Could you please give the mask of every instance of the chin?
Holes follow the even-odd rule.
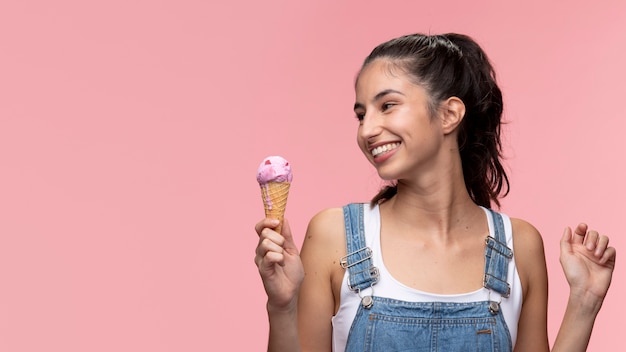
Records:
[[[397,175],[394,173],[386,172],[379,170],[377,172],[380,178],[385,181],[393,181],[397,179]]]

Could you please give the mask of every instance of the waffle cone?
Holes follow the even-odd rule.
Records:
[[[268,182],[270,183],[260,185],[262,194],[266,218],[278,219],[281,223],[275,229],[276,232],[281,233],[285,210],[286,208],[289,191],[291,183],[289,182]]]

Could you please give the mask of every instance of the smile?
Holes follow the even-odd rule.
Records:
[[[382,154],[390,151],[397,148],[400,144],[401,143],[389,143],[391,144],[387,144],[374,148],[371,152],[372,156],[376,157]]]

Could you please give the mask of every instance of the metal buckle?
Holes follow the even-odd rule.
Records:
[[[363,248],[348,254],[340,258],[340,264],[342,268],[346,269],[350,267],[365,261],[371,258],[372,258],[372,250],[368,247],[363,247]],[[365,252],[365,256],[361,258],[354,262],[350,263],[348,262],[348,258],[355,255],[360,253],[361,252]]]
[[[355,273],[349,276],[356,276],[369,271],[370,284],[370,287],[377,283],[379,280],[380,275],[377,267],[372,266],[366,269]],[[361,290],[357,287],[353,286],[350,281],[350,277],[348,279],[348,288],[353,291],[359,291]],[[368,281],[363,281],[358,284],[360,284]]]
[[[504,281],[495,276],[488,273],[485,273],[483,279],[483,287],[492,290],[493,288],[488,287],[488,281],[489,281],[488,277],[493,279],[499,282],[506,284],[507,289],[506,293],[502,294],[501,292],[501,296],[507,298],[510,296],[510,290],[511,292],[510,284],[506,281]]]
[[[504,243],[499,241],[494,238],[488,235],[485,239],[485,244],[491,249],[496,251],[504,256],[510,260],[513,256],[512,250]],[[496,245],[494,244],[498,244],[508,250],[506,253],[502,250]]]

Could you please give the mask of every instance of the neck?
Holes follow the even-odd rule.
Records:
[[[385,219],[390,219],[400,227],[408,229],[418,230],[422,233],[427,233],[443,238],[448,238],[464,232],[480,223],[484,217],[484,212],[473,202],[468,193],[464,181],[459,159],[458,163],[450,163],[448,167],[439,172],[428,175],[422,175],[413,180],[399,180],[397,194],[391,199],[381,205],[381,210],[385,215]],[[402,228],[396,229],[402,232]]]

